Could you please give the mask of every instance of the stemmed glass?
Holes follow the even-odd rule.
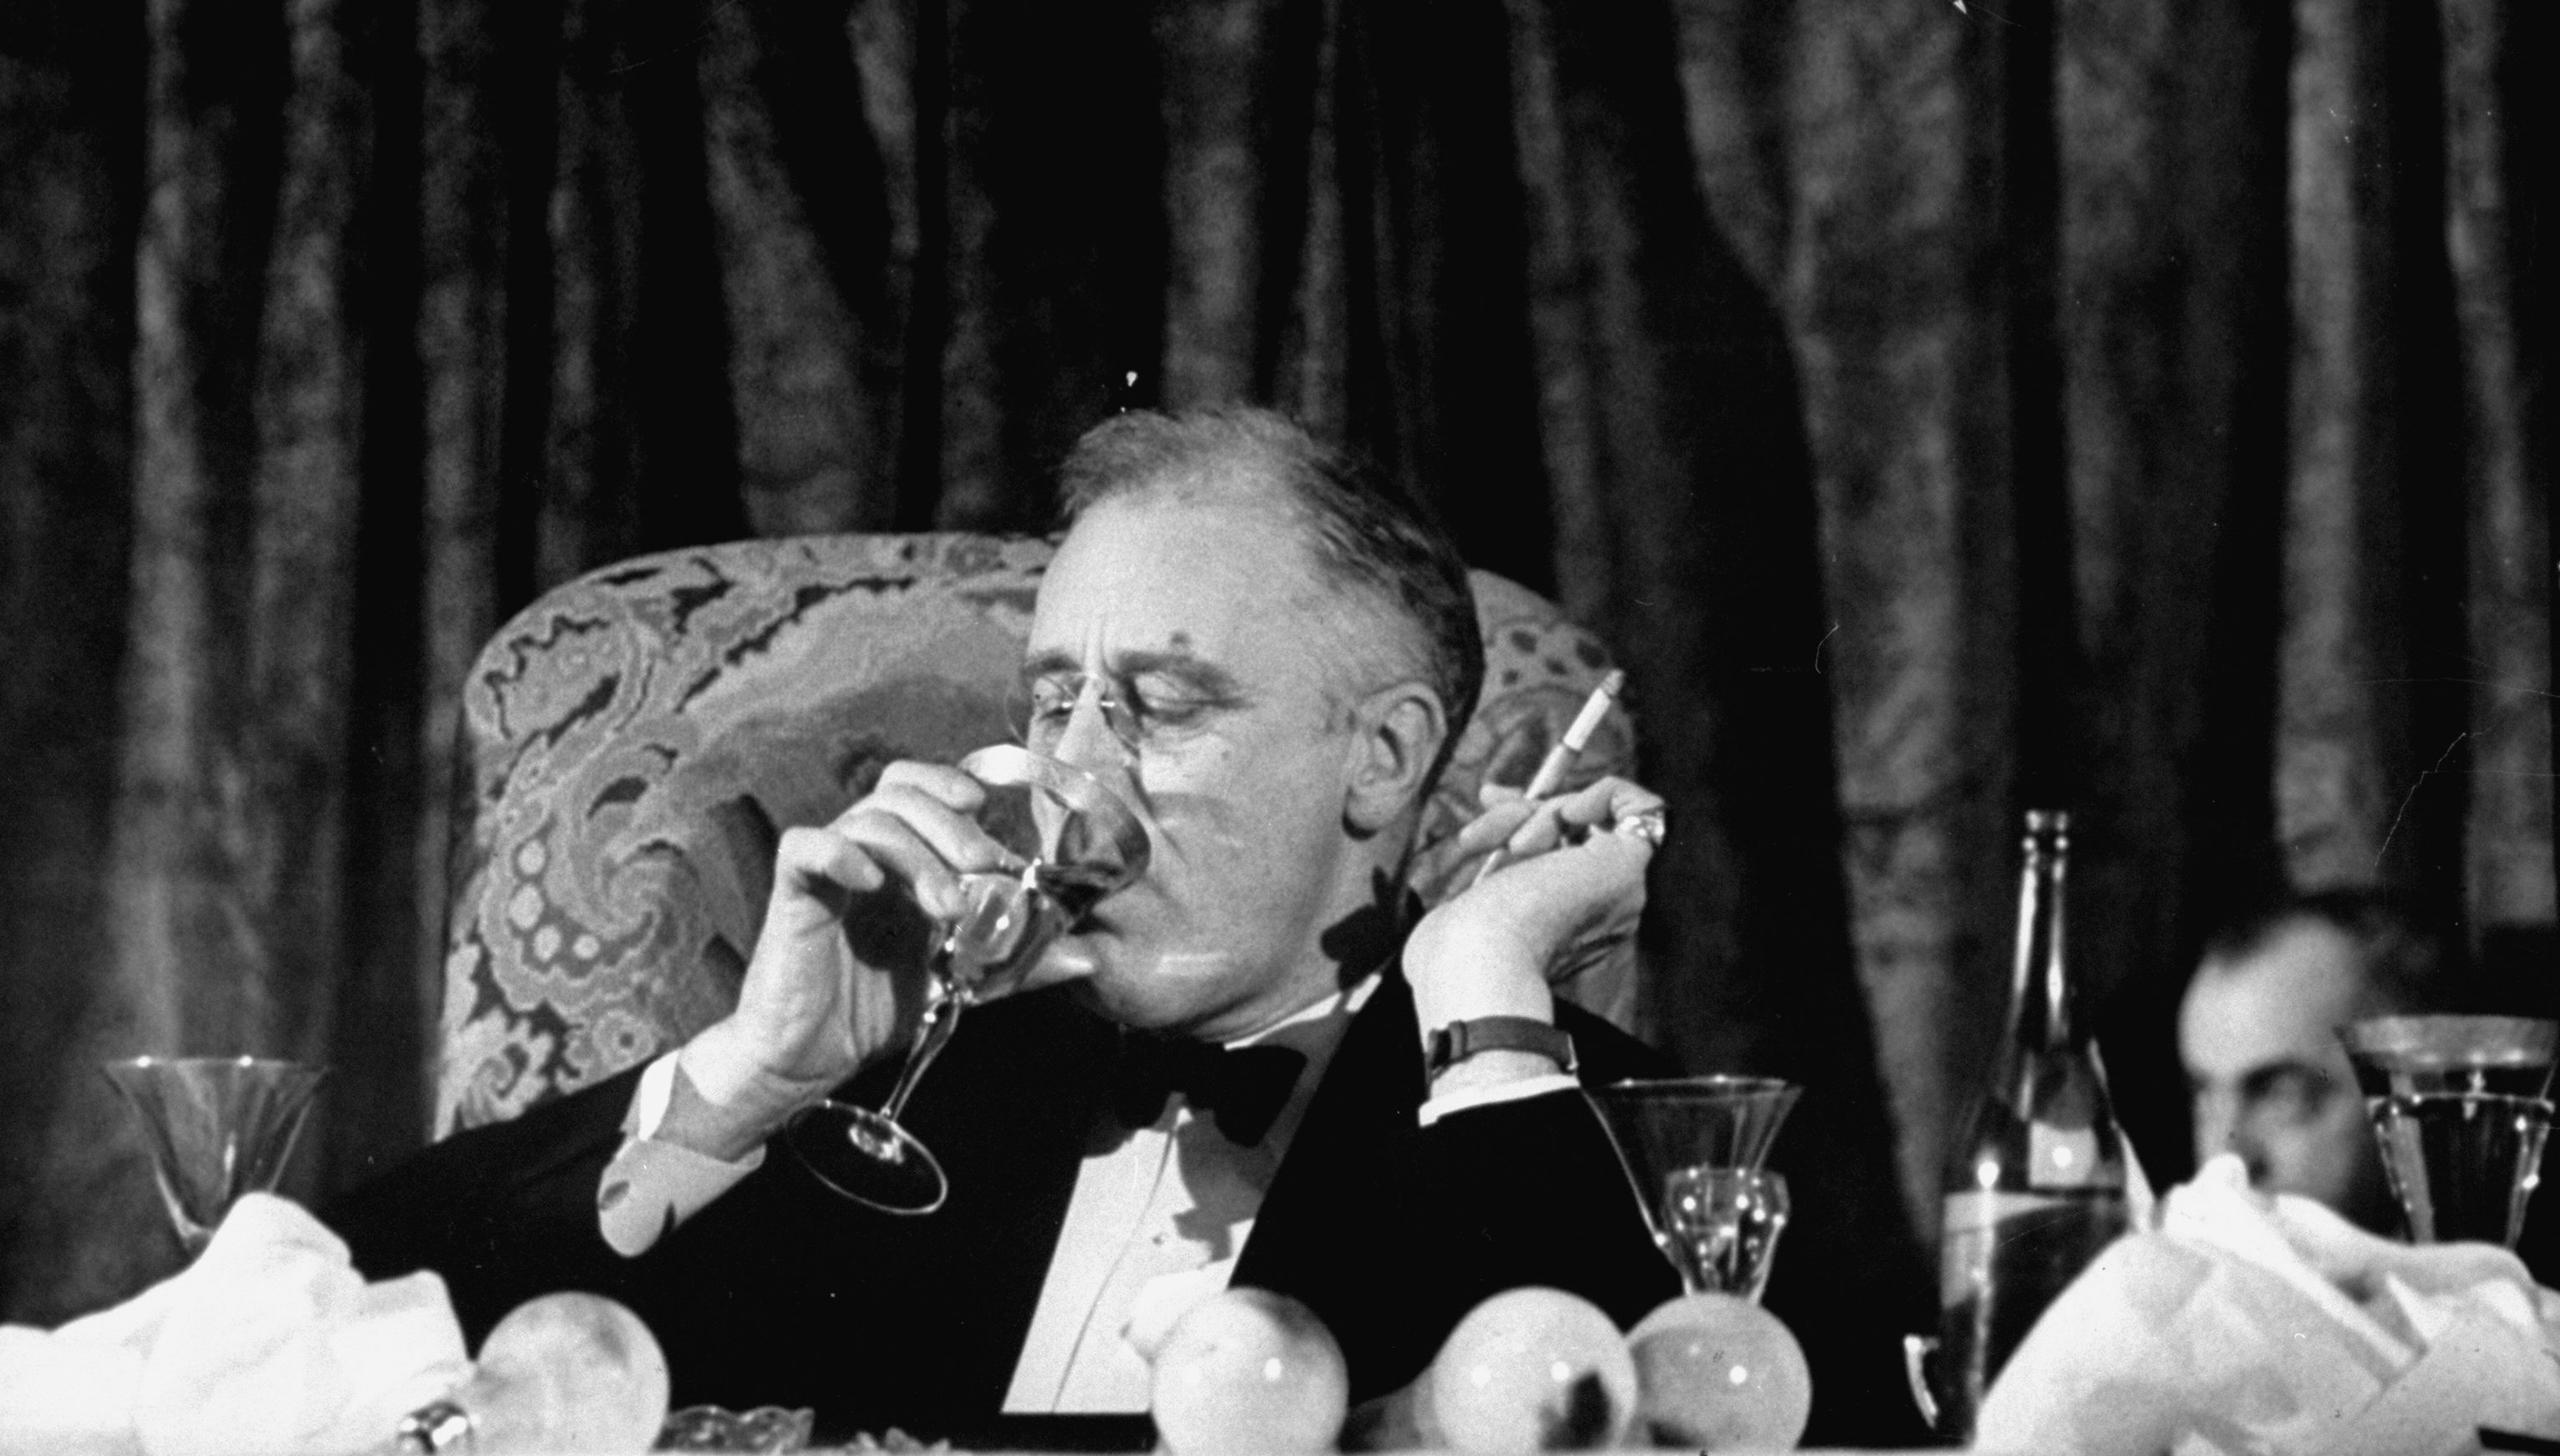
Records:
[[[145,1133],[157,1183],[174,1229],[190,1259],[202,1252],[231,1206],[245,1193],[270,1191],[278,1180],[325,1069],[293,1061],[258,1057],[159,1057],[147,1055],[104,1061],[100,1068],[126,1099]]]
[[[2549,1091],[2560,1043],[2560,1025],[2547,1020],[2496,1016],[2418,1015],[2368,1018],[2338,1029],[2364,1097],[2387,1175],[2418,1243],[2472,1238],[2512,1246],[2519,1234],[2553,1117]]]
[[[1641,1425],[1656,1446],[1791,1448],[1802,1433],[1811,1408],[1811,1379],[1800,1345],[1782,1322],[1758,1306],[1789,1212],[1785,1180],[1762,1165],[1801,1088],[1770,1077],[1704,1076],[1618,1081],[1592,1093],[1660,1247],[1687,1291],[1645,1316],[1627,1337],[1639,1371]]]
[[[1624,1080],[1596,1090],[1594,1099],[1643,1202],[1658,1242],[1690,1293],[1724,1292],[1757,1302],[1768,1278],[1771,1258],[1790,1212],[1784,1179],[1761,1166],[1801,1088],[1776,1078],[1731,1076]]]
[[[938,1210],[948,1194],[948,1180],[932,1154],[897,1121],[920,1077],[948,1043],[965,1008],[1015,991],[1052,943],[1104,897],[1141,878],[1151,858],[1148,838],[1133,810],[1098,779],[1070,765],[1012,744],[997,744],[972,752],[958,765],[988,790],[978,820],[1016,863],[1005,870],[962,875],[963,911],[937,928],[921,1028],[893,1088],[877,1112],[829,1098],[797,1114],[785,1128],[785,1141],[815,1176],[848,1199],[886,1213],[917,1215]]]

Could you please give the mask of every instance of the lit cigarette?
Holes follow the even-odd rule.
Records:
[[[1587,700],[1562,737],[1549,749],[1523,792],[1524,799],[1534,803],[1553,794],[1603,720],[1625,683],[1624,671],[1611,669]],[[1509,861],[1506,847],[1498,846],[1485,860],[1471,885],[1479,884]]]

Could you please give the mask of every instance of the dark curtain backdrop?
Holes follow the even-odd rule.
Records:
[[[1643,1016],[1693,1067],[1783,1072],[1813,1089],[1780,1148],[1800,1209],[1780,1307],[1847,1297],[1924,1322],[1940,1148],[1978,1079],[2003,990],[2017,810],[2032,799],[2075,809],[2074,963],[2144,1154],[2165,1180],[2188,1160],[2167,1013],[2214,906],[2250,886],[2387,883],[2427,898],[2541,996],[2552,907],[2550,698],[2553,16],[2525,0],[1653,0],[1166,1],[1150,6],[951,0],[13,0],[0,10],[0,1315],[56,1320],[168,1268],[136,1144],[91,1060],[141,1051],[291,1052],[336,1068],[294,1176],[305,1195],[339,1187],[421,1136],[461,676],[480,641],[546,585],[634,552],[757,533],[1045,526],[1051,462],[1115,402],[1269,401],[1359,443],[1438,499],[1475,562],[1548,590],[1620,649],[1676,835],[1657,868]]]

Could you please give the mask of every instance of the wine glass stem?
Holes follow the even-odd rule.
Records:
[[[918,1034],[896,1083],[880,1110],[880,1115],[891,1123],[899,1122],[903,1108],[921,1076],[950,1041],[966,1001],[953,991],[949,983],[936,978],[922,1015]]]

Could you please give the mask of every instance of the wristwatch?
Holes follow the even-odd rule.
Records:
[[[1525,1017],[1496,1016],[1453,1022],[1433,1031],[1428,1042],[1427,1074],[1432,1078],[1478,1052],[1496,1050],[1527,1051],[1547,1056],[1569,1073],[1578,1064],[1570,1035],[1549,1023]]]

